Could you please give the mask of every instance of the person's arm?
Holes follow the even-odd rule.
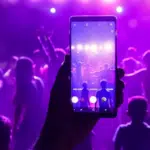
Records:
[[[121,150],[122,146],[122,127],[120,127],[122,126],[118,127],[113,138],[114,148],[114,150]]]
[[[145,69],[141,69],[135,72],[130,74],[126,74],[123,79],[125,81],[127,81],[129,79],[136,78],[140,81],[138,82],[141,82],[144,76],[146,69],[144,68]]]
[[[48,35],[47,38],[48,48],[50,56],[52,63],[56,63],[57,58],[56,55],[54,46],[50,37]]]
[[[50,62],[50,57],[47,52],[45,47],[40,36],[37,36],[37,38],[40,44],[40,50],[44,57],[45,63],[49,64]]]

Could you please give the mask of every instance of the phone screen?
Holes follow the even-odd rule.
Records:
[[[116,104],[115,104],[116,72],[116,22],[107,20],[107,21],[103,20],[97,21],[99,20],[93,21],[89,20],[83,21],[82,20],[78,21],[74,20],[75,21],[71,21],[71,31],[70,36],[71,40],[71,74],[72,72],[71,81],[71,85],[72,89],[71,96],[71,100],[75,112],[86,112],[107,113],[111,113],[114,111]]]

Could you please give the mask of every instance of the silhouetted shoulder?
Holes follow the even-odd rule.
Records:
[[[125,150],[131,150],[135,149],[144,150],[149,150],[150,144],[150,126],[146,123],[137,124],[127,123],[128,124],[121,125],[117,128],[116,132],[113,138],[114,145],[116,150],[123,148]]]
[[[127,128],[128,129],[131,125],[130,121],[129,123],[123,124],[118,127],[113,138],[113,142],[115,142],[122,139],[123,134],[124,130],[125,132]]]

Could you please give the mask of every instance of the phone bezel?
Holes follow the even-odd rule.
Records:
[[[70,19],[70,25],[69,40],[70,54],[71,56],[71,44],[72,46],[71,37],[71,33],[72,25],[71,27],[72,22],[86,22],[86,21],[90,22],[91,20],[91,22],[95,21],[93,22],[98,21],[111,21],[115,23],[115,32],[116,30],[115,39],[115,82],[117,82],[117,25],[116,21],[117,23],[117,18],[114,16],[87,16],[89,15],[85,16],[85,15],[83,16],[71,16]],[[115,108],[113,113],[108,113],[94,112],[74,112],[76,113],[80,113],[84,114],[85,113],[85,114],[89,113],[87,114],[92,114],[104,118],[113,118],[117,116],[117,102],[115,102],[116,106],[116,108]],[[115,87],[115,98],[117,97],[116,86]],[[114,84],[117,85],[117,83]],[[71,64],[71,61],[70,62]]]

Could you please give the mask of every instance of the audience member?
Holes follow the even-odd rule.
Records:
[[[150,81],[149,75],[150,73],[150,50],[146,51],[143,55],[143,61],[145,65],[145,68],[139,70],[135,72],[130,74],[126,74],[125,77],[125,81],[128,82],[130,80],[135,80],[135,78],[137,82],[142,86],[144,91],[143,91],[145,96],[148,100],[149,105],[150,103],[150,93],[149,91],[150,87],[150,83],[149,85]],[[149,111],[149,108],[148,109]]]
[[[138,96],[136,96],[129,99],[128,108],[128,115],[130,116],[131,120],[129,123],[122,125],[119,126],[114,136],[114,140],[113,138],[115,150],[122,150],[120,149],[127,150],[149,150],[150,144],[150,126],[144,122],[144,119],[146,115],[147,109],[147,101],[144,97]]]
[[[140,82],[138,82],[139,79],[135,77],[130,79],[129,79],[126,81],[125,82],[126,86],[125,91],[125,100],[126,102],[128,98],[134,96],[138,95],[142,95],[143,93],[142,86]],[[126,73],[126,74],[135,73],[137,69],[137,62],[134,58],[130,57],[131,58],[127,58],[123,60],[123,66]],[[133,89],[135,90],[132,90]]]
[[[97,91],[96,96],[99,107],[99,109],[101,112],[108,111],[109,111],[112,105],[112,98],[111,94],[107,89],[107,81],[105,80],[103,80],[100,82],[101,90]]]
[[[80,108],[85,109],[87,109],[89,106],[89,91],[87,87],[87,83],[85,81],[82,85],[83,88],[81,92],[81,99],[80,104]]]
[[[15,141],[14,148],[14,150],[26,150],[30,148],[34,143],[37,137],[39,136],[42,125],[43,121],[42,123],[43,118],[41,118],[42,109],[41,106],[41,100],[43,92],[42,93],[43,89],[42,81],[38,78],[33,76],[33,64],[32,60],[26,57],[21,57],[18,61],[16,67],[16,81],[17,87],[16,94],[14,99],[15,111],[14,122],[13,133]]]

